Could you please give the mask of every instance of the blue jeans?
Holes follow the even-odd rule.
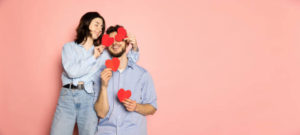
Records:
[[[88,93],[84,90],[74,90],[66,88],[62,88],[60,93],[59,100],[57,105],[56,110],[52,124],[51,131],[50,135],[73,135],[73,133],[74,127],[76,122],[78,127],[79,133],[79,135],[95,135],[97,129],[98,119],[98,118],[94,109],[94,105],[96,96],[94,93]]]

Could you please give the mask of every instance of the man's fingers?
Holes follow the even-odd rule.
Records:
[[[104,69],[101,73],[101,75],[107,74],[108,73],[112,74],[112,69],[108,68]]]
[[[126,102],[133,103],[135,101],[133,100],[132,100],[128,98],[129,99],[125,99]]]
[[[104,76],[108,74],[108,72],[103,72],[102,71],[101,76]]]
[[[105,71],[108,72],[112,72],[112,69],[110,68],[106,68]]]
[[[126,110],[131,111],[133,111],[135,109],[128,107],[127,106]]]
[[[111,74],[109,73],[105,76],[108,78],[112,77],[111,76]]]
[[[100,78],[104,79],[109,78],[109,75],[108,74],[104,74],[100,76],[102,77]]]
[[[127,108],[129,105],[124,103],[123,105]]]
[[[107,72],[103,72],[102,76],[103,75],[112,75],[112,72],[108,71]]]
[[[126,109],[129,110],[133,110],[133,108],[129,106],[125,106]]]
[[[134,109],[136,105],[135,106],[135,101],[128,99],[130,100],[124,100],[123,102],[124,106]]]
[[[123,100],[123,104],[126,105],[130,105],[130,102],[124,101]]]
[[[125,99],[124,102],[128,102],[126,103],[130,104],[134,103],[134,101],[130,99]]]
[[[106,74],[102,74],[101,77],[104,81],[105,79],[105,81],[110,79],[112,75],[111,73],[104,73]]]
[[[108,78],[109,74],[108,76],[108,73],[105,74],[101,77],[104,78]]]
[[[104,75],[104,77],[110,79],[112,75],[111,73],[108,73]]]
[[[123,101],[130,102],[131,102],[131,100],[127,98]]]
[[[112,69],[110,68],[106,68],[102,71],[112,71]]]

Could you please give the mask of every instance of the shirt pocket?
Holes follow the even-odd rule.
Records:
[[[135,101],[140,104],[141,104],[143,99],[142,96],[141,86],[140,88],[137,84],[137,86],[131,90],[132,94],[130,99]]]

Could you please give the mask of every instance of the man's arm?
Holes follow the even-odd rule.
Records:
[[[156,108],[155,108],[150,104],[137,104],[135,111],[143,115],[147,116],[148,115],[152,115],[156,112]]]
[[[129,99],[127,99],[123,101],[123,103],[125,107],[127,110],[132,112],[133,111],[134,111],[141,114],[145,116],[149,115],[153,115],[156,111],[156,107],[155,109],[151,104],[140,104],[136,103],[136,101]]]
[[[97,112],[98,117],[103,118],[105,118],[109,110],[109,106],[107,92],[108,83],[112,75],[112,70],[109,68],[104,69],[101,73],[101,87],[99,95],[97,100],[94,106],[95,108],[96,114]]]
[[[143,76],[143,84],[144,84],[142,88],[142,101],[140,104],[133,100],[129,99],[124,100],[123,103],[123,104],[128,111],[134,111],[146,116],[147,115],[152,115],[156,112],[157,108],[157,106],[156,99],[157,99],[155,90],[153,81],[151,76],[147,71]]]

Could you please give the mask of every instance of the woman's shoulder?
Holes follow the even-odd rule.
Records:
[[[76,42],[72,41],[73,42],[68,42],[64,44],[63,48],[71,48],[78,47],[78,44]]]

